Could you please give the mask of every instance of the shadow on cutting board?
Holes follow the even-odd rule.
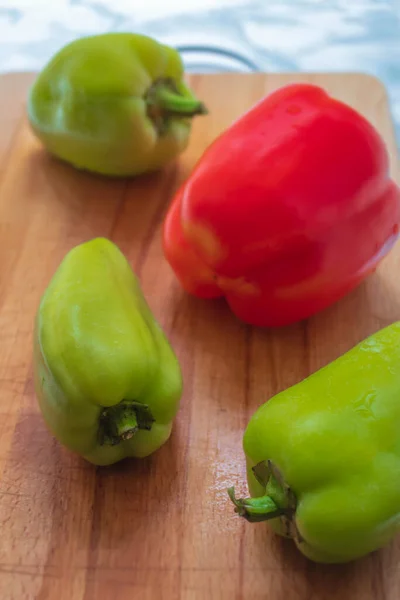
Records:
[[[270,561],[266,554],[270,552],[274,554],[274,559],[284,574],[282,591],[275,596],[273,600],[284,600],[295,598],[303,600],[353,600],[358,597],[367,600],[383,600],[386,596],[386,586],[390,584],[390,576],[396,577],[396,571],[390,567],[390,557],[392,552],[395,557],[394,544],[351,563],[330,565],[314,563],[303,556],[291,540],[281,538],[270,531],[267,526],[256,529],[254,542],[257,549],[257,567],[262,568],[263,556],[267,567]],[[388,565],[384,573],[383,564]]]

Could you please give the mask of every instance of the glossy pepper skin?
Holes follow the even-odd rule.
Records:
[[[81,38],[72,42],[55,54],[39,75],[31,88],[28,99],[28,116],[33,130],[49,152],[79,168],[111,176],[129,176],[157,170],[179,155],[188,145],[192,116],[206,112],[204,105],[198,101],[183,80],[184,71],[180,55],[177,51],[143,35],[127,33],[108,33]]]
[[[36,394],[42,414],[50,430],[62,444],[96,465],[109,465],[129,456],[144,457],[152,453],[168,440],[179,404],[182,388],[181,370],[175,355],[165,336],[153,317],[141,291],[138,281],[120,250],[109,239],[97,238],[73,248],[63,260],[41,299],[36,318],[34,345],[34,374]]]
[[[267,96],[218,137],[203,154],[188,179],[180,188],[169,210],[164,225],[164,252],[182,285],[190,293],[203,298],[224,296],[237,317],[247,323],[260,326],[282,326],[307,318],[340,299],[372,272],[397,240],[400,216],[400,190],[389,177],[388,155],[383,141],[371,125],[350,107],[331,97],[321,87],[305,84],[294,84],[282,88]]]
[[[278,534],[291,536],[302,554],[315,562],[340,563],[357,559],[387,544],[400,529],[400,401],[400,322],[396,322],[366,339],[345,354],[301,382],[276,395],[256,411],[248,423],[243,441],[247,464],[248,484],[252,498],[236,500],[233,488],[228,491],[236,504],[236,512],[252,521],[271,519],[270,524]]]

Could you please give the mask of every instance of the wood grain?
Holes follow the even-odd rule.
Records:
[[[203,302],[189,297],[181,290],[161,253],[161,222],[173,194],[204,149],[228,125],[266,93],[290,81],[312,81],[323,85],[332,93],[356,107],[379,128],[388,145],[394,171],[397,167],[396,147],[386,92],[377,79],[357,74],[271,75],[235,74],[191,76],[189,82],[211,110],[209,116],[196,120],[190,146],[178,162],[156,175],[130,180],[113,181],[78,172],[48,156],[31,136],[24,115],[24,99],[33,75],[9,75],[0,79],[0,357],[0,599],[5,600],[150,600],[257,600],[265,598],[276,600],[397,600],[400,595],[400,539],[382,551],[348,566],[321,567],[303,559],[292,544],[273,536],[266,525],[249,525],[234,515],[225,489],[233,483],[246,493],[242,435],[248,419],[261,402],[330,361],[374,331],[400,317],[400,248],[399,244],[369,280],[336,305],[304,323],[274,331],[250,328],[237,321],[222,302]],[[39,299],[64,254],[78,243],[99,235],[109,237],[118,244],[137,272],[151,308],[172,342],[182,365],[185,388],[179,415],[170,441],[150,459],[126,461],[112,467],[96,469],[62,448],[49,434],[38,411],[32,384],[32,323]]]

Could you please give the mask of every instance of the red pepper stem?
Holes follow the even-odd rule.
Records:
[[[261,497],[249,498],[236,498],[234,488],[233,486],[227,490],[231,500],[235,506],[235,512],[250,522],[260,522],[276,518],[286,514],[286,509],[283,509],[277,506],[270,496],[266,495]]]

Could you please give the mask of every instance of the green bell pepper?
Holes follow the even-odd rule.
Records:
[[[179,404],[182,388],[181,370],[175,355],[161,329],[153,317],[141,291],[138,281],[122,253],[110,240],[97,238],[72,249],[64,258],[43,295],[35,318],[34,353],[34,377],[36,394],[43,417],[50,430],[63,445],[96,465],[108,465],[129,456],[144,457],[152,453],[168,440]]]
[[[207,113],[205,108],[183,81],[184,70],[180,55],[176,50],[143,35],[127,33],[108,33],[81,38],[71,42],[54,55],[38,76],[29,93],[27,108],[28,117],[33,131],[49,152],[79,168],[111,176],[129,176],[157,170],[173,159],[185,149],[188,143],[191,129],[191,116]]]
[[[326,563],[342,563],[356,559],[386,545],[400,529],[400,321],[371,336],[337,359],[299,383],[276,395],[256,411],[248,423],[243,440],[247,466],[247,477],[251,498],[236,499],[233,487],[227,490],[238,514],[253,522],[268,520],[276,533],[292,538],[301,552],[312,561]]]

